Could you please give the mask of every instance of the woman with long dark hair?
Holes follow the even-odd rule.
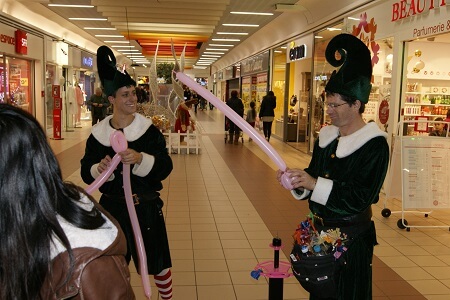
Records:
[[[7,104],[0,104],[0,287],[0,300],[20,299],[135,299],[129,280],[130,275],[124,256],[126,249],[126,240],[117,222],[77,186],[63,181],[58,163],[49,145],[44,131],[35,118],[27,112]]]
[[[260,118],[263,122],[263,130],[265,138],[269,141],[271,136],[272,130],[272,125],[274,118],[275,115],[274,110],[276,107],[276,96],[275,96],[273,91],[269,91],[266,96],[263,97],[260,108],[259,116]]]

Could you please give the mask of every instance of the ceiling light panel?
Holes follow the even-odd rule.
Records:
[[[255,24],[222,24],[222,26],[231,27],[259,27],[259,25]]]

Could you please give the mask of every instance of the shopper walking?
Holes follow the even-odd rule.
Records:
[[[246,119],[247,123],[249,123],[252,128],[255,128],[257,114],[256,110],[256,106],[254,101],[251,101],[250,104],[250,108],[247,110],[246,115]],[[249,137],[249,141],[252,141],[251,137],[250,139]]]
[[[269,141],[271,136],[272,130],[272,125],[274,118],[275,115],[274,110],[276,107],[276,96],[275,96],[273,91],[269,91],[266,96],[263,97],[260,108],[259,117],[262,120],[263,124],[263,130],[265,138]]]
[[[231,93],[231,98],[229,98],[226,102],[227,105],[232,109],[241,117],[243,117],[244,111],[244,106],[242,100],[238,97],[238,93],[235,89]],[[228,143],[238,145],[239,141],[240,133],[240,128],[230,120],[228,119],[227,118],[229,125],[229,139]]]

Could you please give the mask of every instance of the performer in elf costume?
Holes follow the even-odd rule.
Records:
[[[322,127],[315,143],[311,161],[306,170],[289,168],[285,171],[290,178],[294,188],[293,193],[297,199],[308,199],[315,229],[319,232],[338,229],[349,238],[349,246],[345,254],[346,263],[339,275],[336,294],[325,299],[359,300],[372,300],[372,260],[374,247],[377,243],[374,223],[371,219],[372,215],[371,205],[378,202],[380,192],[388,168],[389,152],[386,133],[381,130],[375,122],[366,124],[362,117],[371,89],[372,67],[370,51],[364,43],[353,35],[339,34],[331,40],[326,49],[326,60],[335,67],[342,66],[339,70],[333,72],[325,88],[326,97],[324,105],[333,125]],[[324,299],[321,295],[310,293],[310,299]],[[278,170],[277,176],[280,181],[284,171]]]

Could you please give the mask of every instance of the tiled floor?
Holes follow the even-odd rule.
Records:
[[[273,260],[273,251],[269,246],[274,236],[280,236],[285,247],[280,255],[281,260],[285,261],[291,245],[291,235],[297,224],[308,213],[307,203],[294,200],[289,193],[278,184],[275,178],[276,165],[254,141],[248,143],[248,136],[237,146],[224,143],[223,116],[219,111],[200,111],[196,114],[199,129],[203,132],[201,155],[172,154],[175,169],[165,182],[162,197],[165,202],[164,208],[173,262],[174,300],[239,300],[268,299],[268,281],[262,277],[257,281],[251,278],[250,273],[258,263]],[[382,194],[380,202],[373,206],[379,245],[375,247],[374,268],[373,299],[415,300],[419,299],[450,300],[450,234],[448,228],[430,227],[437,225],[450,226],[450,210],[435,211],[427,219],[420,213],[405,215],[410,225],[424,225],[428,227],[412,228],[410,232],[397,228],[397,222],[400,216],[401,202],[395,199],[385,200]],[[85,140],[90,132],[90,122],[84,122],[83,127],[72,132],[63,132],[64,139],[50,142],[61,164],[64,178],[85,187],[79,176],[79,162],[84,152]],[[290,167],[306,167],[311,157],[273,138],[270,143]],[[293,277],[284,280],[284,299],[308,299],[308,295]],[[140,278],[131,264],[133,286],[138,299],[144,299]],[[394,212],[389,218],[382,218],[381,211],[386,206]],[[158,299],[157,290],[153,287],[153,300]],[[98,191],[93,195],[98,198]]]

